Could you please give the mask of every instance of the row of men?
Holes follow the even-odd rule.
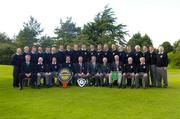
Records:
[[[143,87],[147,87],[149,84],[149,78],[151,78],[151,84],[154,88],[156,86],[161,87],[162,83],[162,78],[164,82],[164,87],[167,87],[168,83],[167,82],[167,72],[166,68],[168,64],[168,59],[163,47],[159,47],[159,51],[160,52],[156,53],[153,51],[153,47],[149,47],[149,51],[150,50],[148,59],[144,56],[143,55],[138,57],[138,55],[128,57],[126,62],[124,63],[122,59],[121,60],[120,55],[116,54],[111,60],[114,62],[110,63],[108,62],[109,58],[104,56],[101,60],[102,64],[98,62],[98,56],[92,55],[91,58],[90,62],[83,62],[84,60],[83,56],[78,56],[77,62],[75,63],[70,60],[74,58],[69,55],[65,56],[65,61],[62,63],[58,63],[58,58],[56,57],[52,57],[51,62],[49,63],[44,62],[44,58],[43,56],[38,58],[36,65],[32,60],[34,60],[30,54],[26,54],[25,57],[23,65],[19,62],[23,56],[20,48],[17,49],[17,53],[16,54],[13,58],[14,72],[14,81],[13,86],[19,86],[19,84],[21,84],[22,79],[29,77],[31,76],[25,75],[29,73],[25,71],[26,67],[29,71],[29,63],[33,65],[33,68],[30,68],[33,71],[30,73],[34,74],[30,77],[34,79],[33,85],[39,86],[40,84],[40,79],[45,76],[46,81],[46,85],[50,86],[52,85],[52,81],[56,73],[56,77],[58,72],[60,67],[68,67],[74,74],[73,84],[74,83],[76,83],[76,79],[80,77],[87,78],[85,79],[90,79],[88,84],[101,85],[107,84],[111,86],[112,86],[114,74],[113,71],[116,71],[115,75],[116,74],[118,86],[122,86],[125,87],[126,85],[127,79],[131,79],[129,81],[133,87],[134,84],[137,88],[138,87],[143,84],[144,84]],[[137,57],[139,62],[138,65],[135,61]],[[140,49],[139,45],[134,48],[137,49],[135,50]],[[142,83],[141,79],[140,81],[138,80],[142,78],[144,83]],[[40,68],[42,64],[44,69]],[[53,66],[58,68],[57,69],[53,68]],[[58,86],[59,85],[59,81],[57,81]],[[28,59],[29,57],[29,61],[25,61]],[[151,75],[149,76],[149,70]],[[147,61],[151,61],[149,62],[147,64]],[[145,46],[144,49],[146,49]],[[141,52],[140,50],[138,51]],[[19,57],[22,56],[21,58]],[[25,58],[28,57],[27,59]],[[38,65],[41,64],[40,66]]]
[[[79,46],[75,44],[73,47],[73,49],[68,45],[67,45],[65,50],[63,45],[61,45],[59,46],[59,50],[57,51],[55,47],[49,48],[51,47],[46,47],[44,53],[42,47],[35,48],[37,47],[33,46],[30,52],[30,48],[27,46],[24,47],[23,58],[21,56],[20,58],[16,57],[15,58],[14,60],[18,60],[20,64],[22,62],[27,54],[31,55],[31,62],[36,65],[39,57],[43,57],[43,63],[48,64],[50,64],[53,56],[57,58],[57,62],[60,64],[64,63],[65,61],[66,56],[70,56],[72,60],[73,63],[77,63],[77,60],[79,56],[82,56],[83,58],[83,62],[85,63],[90,62],[92,56],[96,56],[97,57],[97,61],[98,63],[102,63],[102,59],[103,57],[107,57],[108,61],[108,63],[112,63],[115,55],[119,55],[120,59],[121,59],[121,63],[125,64],[126,63],[128,58],[131,57],[133,58],[135,64],[139,64],[139,58],[143,56],[146,60],[147,65],[156,64],[156,52],[155,54],[154,49],[151,45],[148,50],[148,48],[147,46],[143,46],[143,51],[141,51],[141,49],[139,45],[135,46],[135,51],[132,51],[131,47],[127,45],[127,49],[126,52],[123,46],[119,46],[117,49],[117,46],[113,44],[112,44],[110,49],[107,44],[103,45],[99,45],[98,44],[96,49],[94,45],[90,45],[89,50],[87,50],[86,45],[82,45],[80,49]]]

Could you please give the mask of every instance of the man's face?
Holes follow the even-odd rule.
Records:
[[[41,52],[42,52],[42,47],[38,47],[38,51]]]
[[[66,57],[66,61],[70,62],[70,57]]]
[[[19,47],[17,50],[18,55],[19,54],[23,53],[22,52],[22,51]]]
[[[93,55],[91,59],[93,59],[90,61],[95,62],[96,62],[96,57],[94,56]]]
[[[46,52],[49,53],[50,52],[50,48],[46,48]]]
[[[26,62],[30,62],[31,57],[28,55],[26,55],[25,58]]]
[[[86,49],[86,45],[82,45],[82,49]]]
[[[29,47],[25,47],[24,50],[24,52],[29,52]]]
[[[145,63],[145,59],[142,57],[141,59],[140,57],[140,62],[143,63]]]
[[[94,45],[90,45],[90,49],[93,50],[94,50]]]
[[[32,52],[36,52],[36,48],[34,46],[32,49]]]
[[[112,50],[116,50],[116,45],[112,44],[114,45],[111,46]]]
[[[98,50],[102,50],[102,46],[100,45],[98,45]]]
[[[143,51],[146,51],[144,52],[148,51],[148,48],[146,46],[143,46]]]
[[[54,56],[52,59],[52,62],[56,62],[56,58]]]
[[[60,50],[63,50],[64,48],[63,44],[62,46],[61,44],[59,47]]]
[[[108,45],[106,43],[103,48],[104,50],[108,50]]]
[[[78,45],[74,45],[74,50],[78,50]]]
[[[83,60],[83,58],[82,57],[78,57],[78,62],[82,62]]]
[[[103,58],[103,63],[107,63],[107,58]]]
[[[38,63],[42,63],[43,61],[42,57],[41,56],[38,60]]]
[[[119,56],[117,55],[114,56],[115,61],[119,61]]]
[[[149,47],[149,49],[151,52],[155,49],[153,47]]]
[[[128,58],[128,63],[131,64],[132,64],[133,59],[131,58],[132,57]]]

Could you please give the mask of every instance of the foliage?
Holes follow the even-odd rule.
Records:
[[[106,5],[103,11],[98,13],[94,19],[95,20],[84,25],[84,27],[82,33],[87,36],[88,41],[93,44],[103,44],[105,43],[110,44],[114,43],[121,44],[126,44],[125,35],[127,35],[127,31],[125,31],[126,25],[121,24],[117,24],[116,21],[117,17],[116,19],[115,14],[113,10],[107,6]]]
[[[16,38],[16,42],[18,46],[22,47],[28,45],[28,46],[32,46],[33,44],[38,42],[38,37],[43,31],[43,30],[40,25],[41,25],[34,17],[30,16],[30,20],[26,23],[23,24],[23,29],[20,30]]]
[[[164,50],[168,53],[173,51],[173,47],[170,43],[169,41],[166,41],[161,44],[164,48]]]
[[[146,33],[143,37],[141,34],[142,33],[137,32],[139,33],[134,34],[130,40],[129,40],[127,44],[132,47],[133,47],[134,49],[135,45],[140,45],[141,47],[144,46],[149,46],[153,44],[151,39]]]

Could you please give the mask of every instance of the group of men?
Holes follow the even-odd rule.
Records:
[[[44,53],[42,47],[38,47],[33,46],[31,49],[27,46],[24,47],[24,52],[22,52],[21,48],[17,48],[17,52],[12,59],[12,65],[14,66],[13,75],[13,86],[18,87],[23,88],[23,82],[29,80],[29,85],[35,87],[39,87],[45,84],[47,87],[51,87],[54,85],[60,86],[62,84],[57,77],[59,72],[62,68],[68,68],[72,73],[72,78],[69,85],[77,85],[77,79],[81,78],[86,79],[87,85],[92,86],[107,86],[111,87],[115,85],[119,87],[126,88],[126,86],[136,87],[137,88],[141,87],[145,88],[150,87],[166,87],[168,86],[167,75],[168,57],[166,53],[165,54],[164,49],[161,45],[156,52],[153,46],[143,46],[142,51],[139,45],[136,45],[133,49],[129,46],[125,47],[121,45],[119,46],[112,44],[110,48],[107,44],[102,45],[98,44],[96,49],[94,45],[90,45],[88,50],[84,44],[80,46],[74,43],[73,48],[69,45],[66,46],[66,49],[62,44],[57,51],[55,47],[46,47]],[[163,79],[163,84],[161,83]]]

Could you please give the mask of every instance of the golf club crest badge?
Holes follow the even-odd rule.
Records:
[[[79,78],[77,81],[77,82],[80,87],[84,87],[86,84],[86,80],[83,78]]]

